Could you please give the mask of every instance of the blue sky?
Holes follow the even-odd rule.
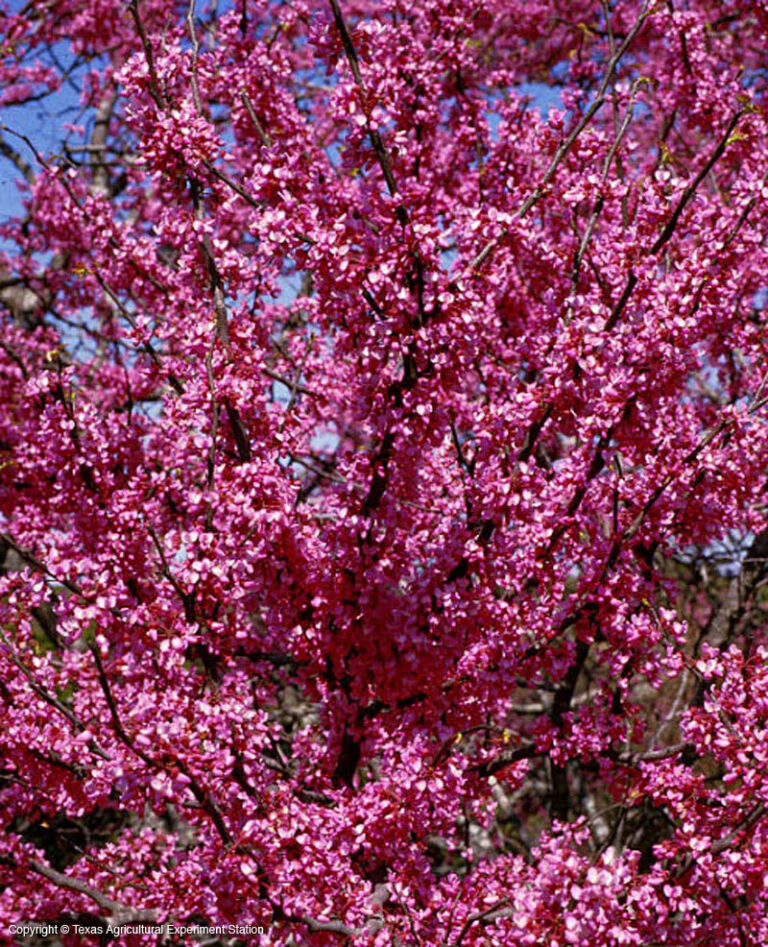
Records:
[[[59,90],[38,101],[0,108],[0,125],[29,137],[40,153],[47,157],[58,153],[65,133],[62,126],[68,122],[88,121],[88,116],[81,116],[78,104],[78,76],[74,75],[71,83],[64,82]],[[0,155],[0,220],[6,220],[22,211],[21,199],[16,185],[19,175],[15,167],[5,158]],[[519,87],[519,91],[531,95],[534,103],[545,114],[551,106],[560,106],[559,91],[538,83],[532,83]],[[0,129],[0,134],[34,166],[34,158],[27,146],[7,131]],[[71,66],[73,59],[67,43],[59,43],[52,52],[60,65],[66,68]],[[17,11],[24,6],[23,0],[11,0],[9,6],[11,11]],[[93,68],[97,65],[92,62],[79,70]],[[48,57],[42,53],[43,60],[48,63]]]

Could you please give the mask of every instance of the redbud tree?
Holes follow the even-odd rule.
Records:
[[[100,943],[77,924],[233,926],[223,935],[119,932],[117,943],[458,946],[764,945],[768,940],[768,667],[766,533],[768,208],[767,7],[761,0],[244,0],[222,5],[170,0],[49,0],[6,8],[2,16],[2,168],[22,190],[0,225],[0,911],[4,934],[22,920],[71,925],[63,944]],[[48,101],[67,102],[36,135],[26,117]]]

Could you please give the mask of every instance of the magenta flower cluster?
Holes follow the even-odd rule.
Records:
[[[760,947],[768,942],[768,675],[766,465],[768,454],[768,73],[768,9],[762,0],[236,0],[49,0],[0,16],[0,160],[19,177],[23,209],[0,223],[0,934],[22,922],[244,927],[248,944],[444,947]],[[54,152],[16,121],[52,96],[70,101]],[[120,944],[159,944],[157,933],[118,933]],[[102,942],[83,932],[60,935],[66,946]]]

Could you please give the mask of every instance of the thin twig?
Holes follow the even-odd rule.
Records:
[[[271,147],[272,141],[269,135],[265,130],[260,122],[249,97],[244,90],[241,94],[241,99],[245,107],[250,119],[254,126],[262,142],[265,147]]]
[[[164,110],[167,104],[157,73],[155,65],[153,51],[139,13],[139,0],[129,0],[129,10],[134,21],[142,46],[147,64],[150,79],[149,90],[158,107]]]
[[[371,126],[367,108],[367,91],[361,75],[358,56],[339,5],[338,0],[329,0],[337,29],[341,37],[344,51],[358,89],[361,107],[365,115],[368,134],[375,154],[385,179],[389,193],[393,197],[397,192],[397,185],[392,170],[388,154],[378,131]],[[398,208],[398,215],[403,223],[407,222],[407,211],[401,203]]]
[[[454,947],[459,947],[472,926],[479,921],[482,921],[489,918],[497,912],[506,907],[510,903],[509,898],[504,897],[487,909],[481,912],[471,915],[467,919],[454,943]],[[499,913],[497,917],[505,916],[505,914]]]
[[[620,60],[651,13],[651,0],[645,0],[637,20],[618,49],[610,59],[604,76],[594,99],[582,117],[564,141],[559,146],[540,182],[522,203],[515,214],[515,219],[520,220],[544,197],[548,185],[554,177],[560,164],[567,155],[578,137],[605,102],[606,94]],[[505,234],[502,234],[488,241],[471,263],[469,269],[470,273],[476,272],[488,258]]]

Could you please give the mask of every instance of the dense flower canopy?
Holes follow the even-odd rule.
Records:
[[[239,0],[231,4],[153,0],[48,0],[6,9],[2,21],[0,158],[19,175],[24,207],[0,226],[0,924],[28,921],[264,927],[206,943],[317,945],[741,947],[768,943],[768,804],[766,564],[768,197],[767,7],[763,0]],[[32,103],[65,93],[77,109],[61,118],[53,151],[19,122]],[[120,933],[117,943],[160,944],[158,934]],[[100,944],[99,935],[71,933],[64,944]]]

